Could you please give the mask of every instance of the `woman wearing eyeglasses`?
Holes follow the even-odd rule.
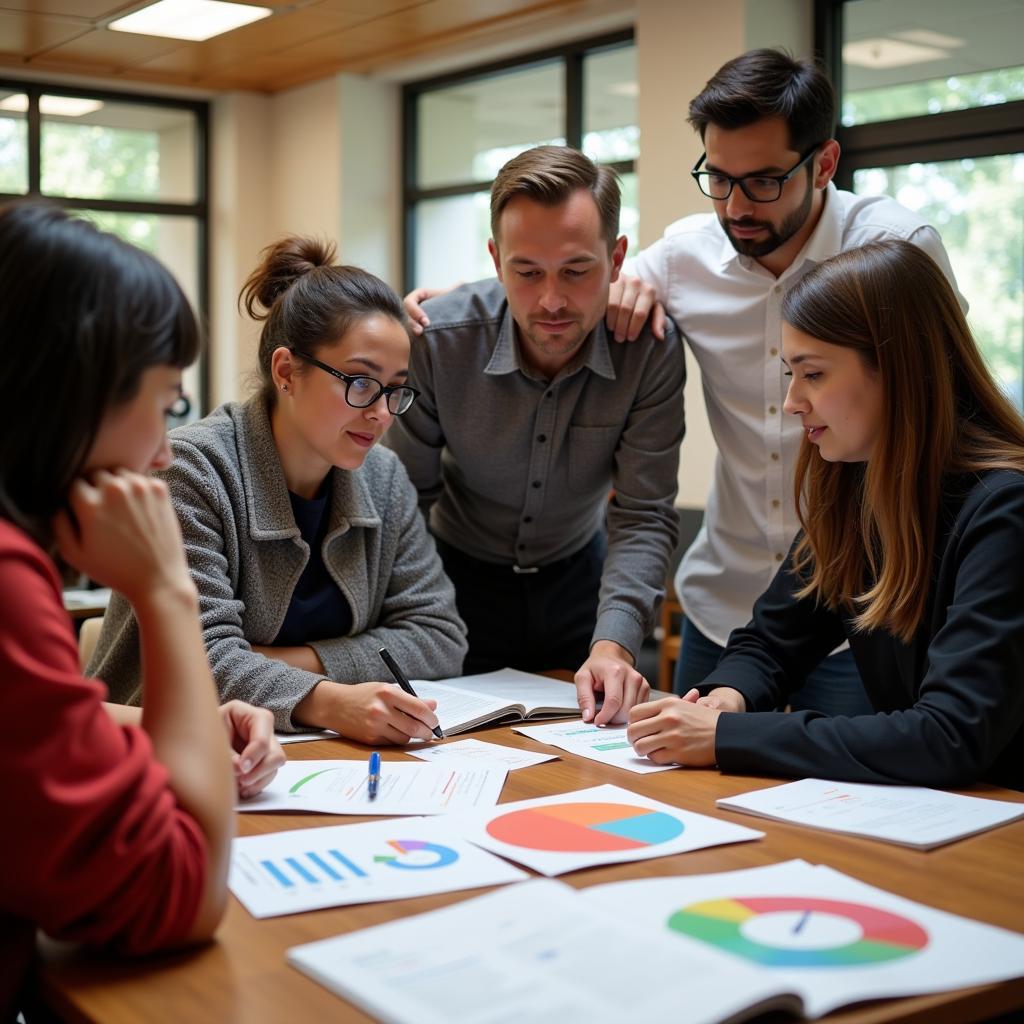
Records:
[[[416,496],[397,457],[377,443],[417,396],[408,379],[409,344],[401,301],[381,280],[359,269],[334,265],[334,246],[311,239],[287,238],[266,249],[240,296],[250,316],[263,323],[258,355],[260,391],[245,403],[227,403],[199,422],[172,432],[173,464],[165,474],[184,535],[191,574],[198,588],[205,644],[222,702],[238,697],[272,710],[279,730],[327,727],[362,742],[403,744],[412,738],[428,738],[437,722],[431,701],[420,701],[387,682],[378,650],[385,645],[410,677],[441,677],[458,674],[466,648],[464,627],[455,610],[454,594],[418,511]],[[138,631],[129,607],[115,600],[108,612],[91,668],[107,680],[115,699],[134,703],[138,694]]]

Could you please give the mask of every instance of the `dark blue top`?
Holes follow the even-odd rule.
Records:
[[[350,606],[331,577],[323,561],[322,545],[329,526],[330,512],[331,475],[329,474],[316,497],[307,500],[289,492],[289,497],[296,523],[303,539],[310,547],[310,558],[297,583],[282,625],[273,643],[277,646],[299,646],[315,641],[349,635],[353,622]]]

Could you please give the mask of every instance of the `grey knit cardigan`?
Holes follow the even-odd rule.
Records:
[[[182,529],[190,571],[198,590],[203,636],[221,701],[237,698],[272,710],[279,730],[300,728],[290,719],[294,708],[322,677],[252,652],[249,644],[272,645],[284,619],[295,587],[310,555],[295,523],[264,400],[258,395],[244,404],[228,403],[199,422],[171,431],[174,463],[163,473]],[[457,613],[453,591],[419,512],[416,493],[396,455],[378,445],[358,471],[333,470],[329,529],[322,548],[325,565],[352,609],[353,625],[350,635],[312,642],[329,678],[342,683],[390,679],[377,653],[385,645],[411,678],[435,678],[458,675],[466,652],[465,627]],[[107,683],[113,701],[138,704],[142,695],[137,623],[126,600],[115,594],[87,672]]]

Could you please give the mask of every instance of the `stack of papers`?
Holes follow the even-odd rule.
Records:
[[[925,851],[1024,817],[1024,805],[960,795],[926,788],[842,783],[814,779],[807,779],[718,800],[717,806],[775,820],[881,840]]]
[[[939,992],[1024,977],[1024,937],[917,904],[823,867],[793,862],[719,874],[648,879],[575,890],[550,880],[527,881],[450,907],[291,949],[288,963],[380,1019],[395,1024],[442,1024],[494,1021],[497,1007],[503,1020],[581,1024],[635,1020],[685,1020],[690,1024],[740,1021],[775,1008],[814,1018],[860,1000]]]

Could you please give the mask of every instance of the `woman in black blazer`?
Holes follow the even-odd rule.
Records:
[[[794,473],[802,530],[772,583],[755,605],[751,623],[733,633],[716,671],[682,699],[664,699],[633,708],[628,735],[638,753],[660,763],[719,766],[726,771],[949,787],[985,780],[1024,790],[1024,422],[990,376],[951,288],[933,260],[912,244],[890,239],[841,254],[815,267],[790,290],[783,305],[782,350],[790,385],[785,410],[802,418],[806,434]],[[813,711],[776,714],[818,661],[848,639],[875,714],[832,718]]]

